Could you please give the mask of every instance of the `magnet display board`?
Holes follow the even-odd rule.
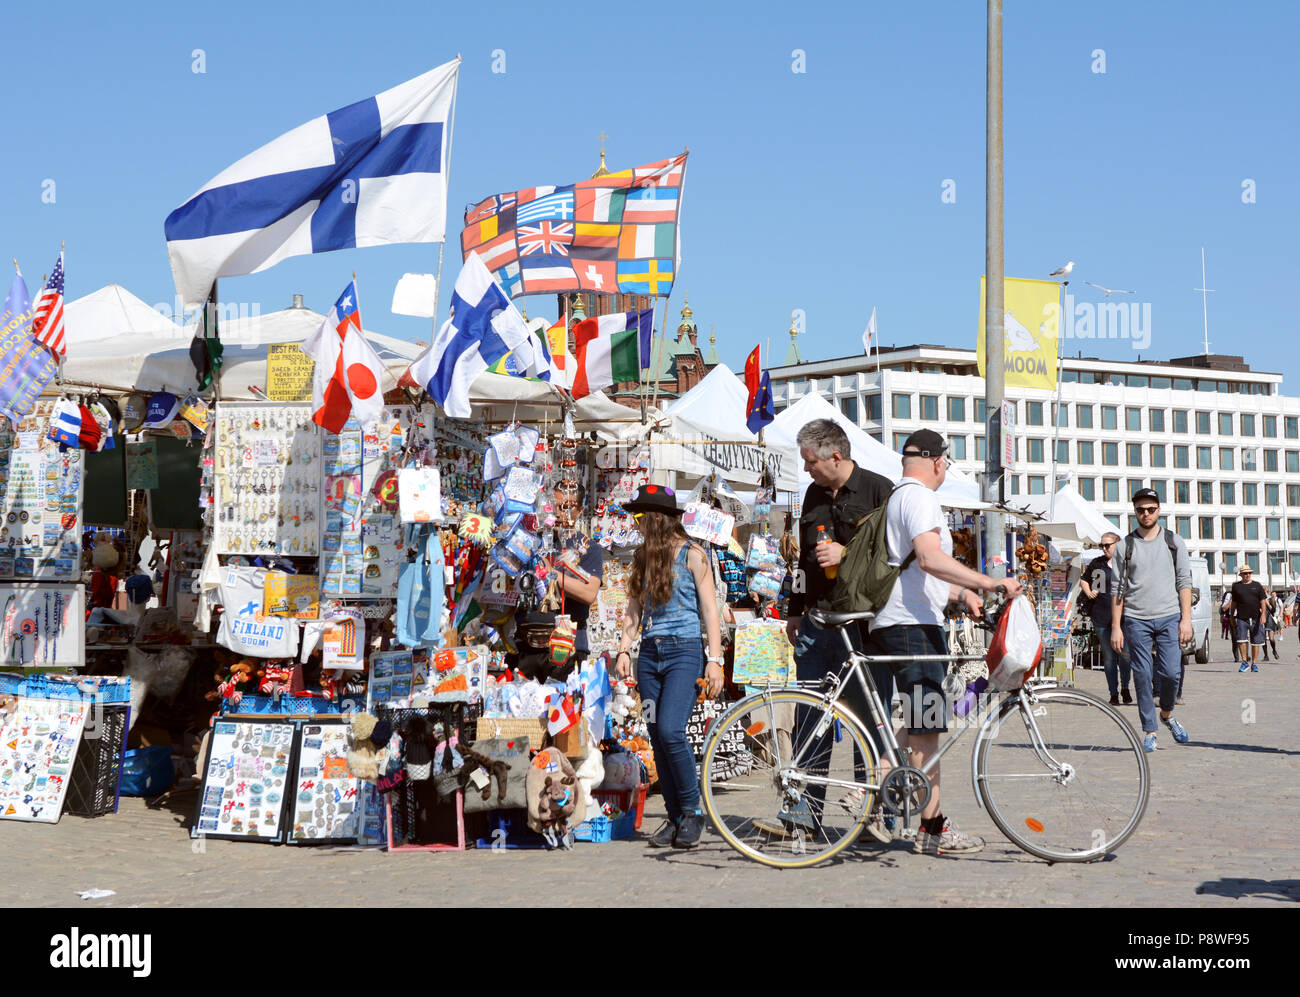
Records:
[[[61,813],[73,764],[85,724],[86,704],[82,702],[7,697],[7,706],[0,708],[0,819],[56,823]]]
[[[251,715],[219,718],[213,726],[208,759],[195,824],[199,836],[268,842],[281,842],[284,832],[285,797],[292,797],[294,789],[293,769],[296,726],[295,722]]]
[[[363,810],[362,781],[353,777],[348,767],[347,756],[350,725],[341,721],[302,721],[300,728],[293,802],[293,816],[286,840],[291,844],[336,843],[354,843],[358,840]]]
[[[84,667],[85,629],[84,588],[78,584],[0,583],[0,668],[27,668]]]
[[[15,432],[8,421],[0,419],[0,578],[27,580],[75,580],[81,576],[80,538],[86,452],[72,449],[60,454],[57,444],[48,439],[48,413],[53,401],[39,402],[35,413],[22,421]]]

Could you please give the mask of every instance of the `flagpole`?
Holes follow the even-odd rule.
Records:
[[[450,192],[450,173],[454,135],[454,124],[456,101],[458,89],[461,56],[458,52],[456,74],[454,84],[448,126],[447,151],[446,168],[443,175],[445,184],[444,205]],[[442,278],[443,258],[446,236],[446,219],[444,210],[444,235],[439,244],[438,265],[435,281],[431,343],[436,338],[439,328],[438,309]]]
[[[1062,282],[1062,298],[1058,311],[1057,334],[1056,381],[1052,415],[1055,423],[1053,446],[1051,489],[1048,508],[1048,518],[1050,522],[1054,514],[1054,506],[1056,494],[1056,475],[1059,453],[1060,425],[1061,421],[1059,413],[1062,381],[1062,356],[1064,297],[1068,292],[1069,277]]]
[[[657,408],[659,389],[659,379],[657,375],[666,337],[666,330],[661,329],[657,348],[652,353],[652,364],[648,375],[654,380],[654,386],[652,406]],[[658,295],[652,299],[652,337],[655,329]]]

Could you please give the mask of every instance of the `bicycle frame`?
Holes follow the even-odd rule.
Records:
[[[893,730],[892,710],[886,711],[869,668],[871,664],[916,661],[964,662],[984,659],[982,655],[949,655],[869,656],[855,649],[845,627],[840,625],[839,630],[849,656],[839,671],[817,683],[827,706],[834,705],[869,738],[869,729],[860,718],[839,701],[847,680],[856,677],[866,697],[871,716],[883,746],[881,761],[889,762],[891,769],[903,766],[902,749]],[[1000,723],[1005,704],[1012,699],[1017,701],[1031,737],[1035,752],[1048,770],[1040,777],[1069,778],[1069,772],[1050,754],[1032,713],[1032,694],[1036,689],[1056,687],[1055,679],[1035,679],[1025,687],[1003,694],[981,704],[973,720],[968,715],[919,769],[928,778],[951,747],[962,738],[969,727],[978,725],[981,739],[987,728]],[[800,779],[805,783],[848,789],[860,788],[879,793],[884,781],[862,783],[803,774]],[[788,768],[799,769],[826,732],[829,711],[817,729],[789,762]],[[987,809],[977,771],[977,759],[972,753],[972,781],[977,802],[981,809]],[[906,825],[911,811],[902,815]]]

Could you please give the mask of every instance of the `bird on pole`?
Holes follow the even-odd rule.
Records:
[[[1056,269],[1049,274],[1050,277],[1068,277],[1071,273],[1075,264],[1073,260],[1070,260],[1063,266]]]

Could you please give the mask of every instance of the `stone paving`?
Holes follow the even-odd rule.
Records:
[[[225,841],[191,842],[186,833],[192,797],[172,810],[149,811],[139,799],[123,798],[120,813],[92,820],[65,816],[57,825],[0,822],[1,904],[8,905],[159,906],[424,904],[505,905],[881,905],[1225,907],[1230,905],[1289,906],[1300,902],[1297,789],[1300,780],[1300,661],[1289,633],[1282,664],[1266,663],[1259,674],[1239,674],[1225,642],[1214,640],[1212,664],[1191,666],[1179,715],[1193,740],[1177,746],[1163,729],[1160,750],[1151,756],[1152,794],[1144,821],[1132,838],[1108,860],[1085,866],[1042,863],[1006,842],[976,805],[968,782],[970,735],[945,759],[945,808],[967,830],[989,840],[983,853],[960,858],[915,857],[906,843],[881,846],[866,839],[824,866],[794,871],[772,870],[747,861],[710,833],[697,851],[655,851],[636,839],[599,845],[578,844],[572,853],[527,851],[411,853],[271,846]],[[1101,672],[1082,672],[1078,684],[1090,692],[1106,694]],[[652,795],[642,831],[652,831],[662,813],[660,799]],[[117,891],[104,901],[80,901],[76,893],[93,887]],[[1121,708],[1137,727],[1136,706]]]

